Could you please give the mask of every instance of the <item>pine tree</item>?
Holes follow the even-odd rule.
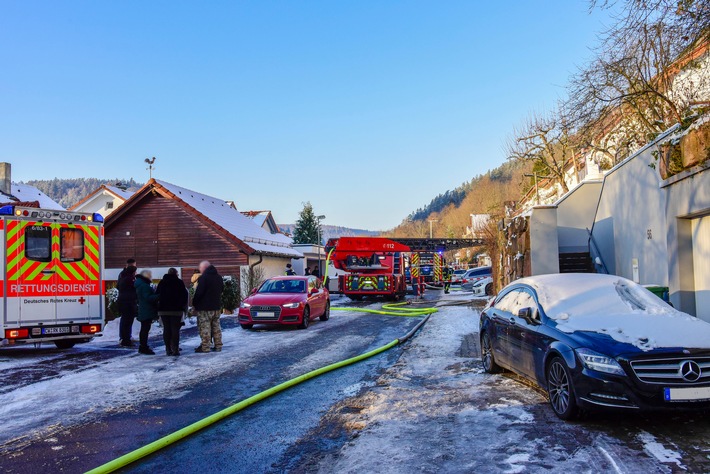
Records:
[[[303,208],[295,225],[293,236],[293,240],[295,244],[322,244],[319,240],[319,236],[322,235],[321,227],[310,202],[305,202]]]

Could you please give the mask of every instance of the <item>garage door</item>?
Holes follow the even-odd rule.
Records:
[[[694,219],[692,223],[693,247],[693,262],[695,281],[696,315],[700,318],[706,321],[710,321],[710,215],[699,219]]]

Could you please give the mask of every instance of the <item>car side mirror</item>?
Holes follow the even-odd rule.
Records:
[[[518,312],[518,317],[525,320],[528,323],[532,325],[537,324],[538,322],[534,317],[534,312],[532,308],[528,307],[524,308],[521,308]]]
[[[253,295],[257,293],[258,289],[257,288],[253,288],[255,289],[252,289],[251,294]]]

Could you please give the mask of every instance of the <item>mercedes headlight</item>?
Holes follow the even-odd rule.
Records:
[[[585,348],[576,349],[577,356],[579,356],[584,366],[595,371],[617,375],[626,375],[625,371],[615,359],[601,354]]]

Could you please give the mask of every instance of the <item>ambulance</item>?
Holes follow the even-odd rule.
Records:
[[[79,343],[88,342],[101,332],[104,319],[104,287],[102,279],[103,257],[103,219],[102,215],[7,205],[0,208],[0,242],[3,264],[0,269],[0,284],[2,333],[0,333],[0,346],[24,344],[54,343],[59,349],[68,349]]]

